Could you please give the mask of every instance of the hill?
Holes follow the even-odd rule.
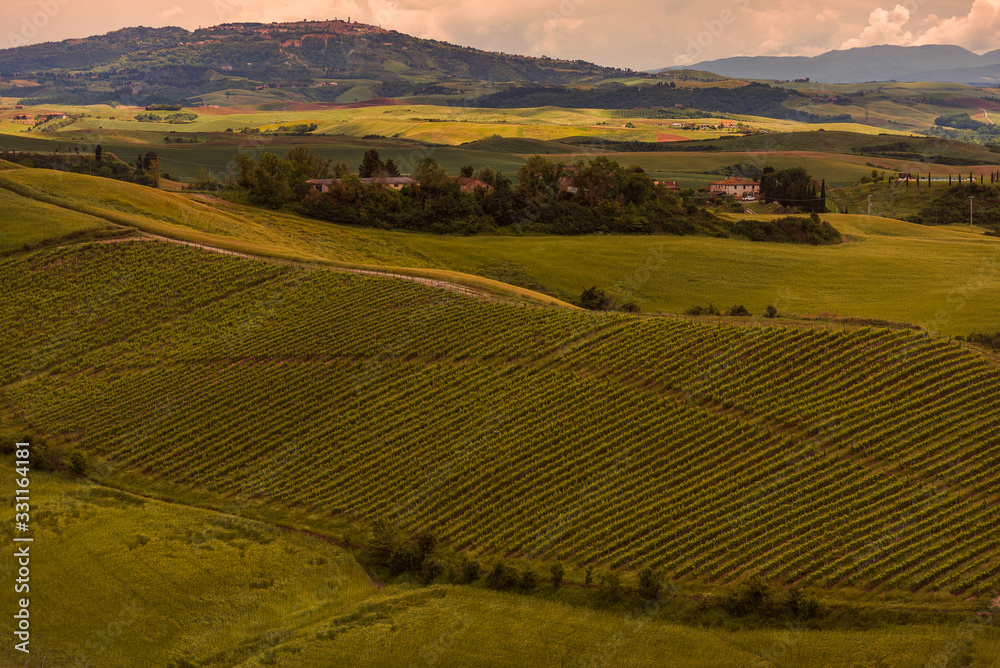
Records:
[[[274,266],[161,243],[128,242],[41,251],[0,261],[8,296],[1,315],[11,323],[32,315],[33,327],[3,352],[2,393],[9,420],[54,443],[77,447],[128,472],[207,492],[366,522],[385,516],[407,529],[432,529],[452,548],[492,558],[514,554],[540,561],[630,571],[657,566],[682,585],[719,585],[758,573],[769,580],[846,590],[913,591],[980,597],[996,585],[995,487],[1000,439],[996,366],[969,350],[907,330],[864,328],[853,331],[707,324],[664,318],[640,318],[482,302],[412,283]],[[871,535],[883,536],[879,551],[871,553]]]
[[[965,83],[979,85],[991,85],[1000,82],[1000,55],[995,51],[980,56],[955,45],[941,45],[903,46],[882,45],[830,51],[816,56],[774,56],[734,57],[696,63],[690,67],[713,72],[723,76],[757,79],[795,80],[807,78],[814,82],[837,83],[855,83],[889,81],[923,81]],[[689,68],[685,67],[670,67],[660,71]]]
[[[247,509],[229,504],[229,514],[132,494],[70,475],[33,471],[32,496],[39,519],[33,535],[46,549],[31,555],[31,655],[55,666],[97,665],[107,668],[262,665],[289,668],[326,668],[333,666],[422,665],[431,656],[438,665],[486,666],[527,664],[541,666],[555,658],[574,664],[602,659],[613,646],[615,665],[640,667],[658,665],[666,655],[679,668],[738,668],[782,642],[787,629],[747,629],[720,636],[716,630],[687,627],[668,621],[683,600],[631,612],[598,610],[575,604],[579,587],[545,588],[531,597],[467,586],[395,584],[383,587],[371,579],[348,551],[315,531],[295,530],[233,514]],[[827,668],[891,660],[894,666],[919,667],[931,656],[949,651],[956,628],[925,623],[858,632],[800,629],[796,634],[797,666]],[[970,655],[989,661],[990,632],[962,645]],[[0,581],[14,589],[13,575],[4,573]],[[4,454],[0,462],[13,468],[13,460]],[[197,616],[198,625],[177,622]],[[13,512],[7,508],[3,519],[13,522]],[[12,657],[8,665],[24,665]],[[16,613],[5,603],[4,613]]]
[[[226,97],[262,92],[272,99],[351,103],[371,98],[418,94],[474,95],[493,86],[493,82],[592,82],[626,73],[622,70],[584,62],[509,55],[423,39],[365,24],[334,20],[287,23],[230,23],[189,32],[180,28],[127,28],[99,36],[0,50],[0,76],[32,80],[35,85],[0,89],[0,95],[30,98],[29,102],[141,105],[153,103],[179,103],[223,91]]]

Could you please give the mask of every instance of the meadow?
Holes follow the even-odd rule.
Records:
[[[125,492],[67,474],[33,472],[32,483],[36,523],[31,592],[32,652],[26,664],[8,641],[0,651],[5,666],[56,665],[64,668],[156,666],[281,666],[305,668],[345,665],[529,666],[612,661],[617,665],[642,667],[659,665],[739,667],[760,657],[794,661],[797,666],[850,666],[881,661],[914,668],[935,657],[963,657],[989,666],[999,651],[996,631],[962,619],[943,625],[914,624],[867,631],[822,631],[794,625],[786,629],[733,630],[684,627],[659,619],[667,605],[611,611],[590,609],[571,604],[572,596],[546,588],[531,597],[466,586],[395,584],[379,588],[348,551],[320,537],[239,516],[242,507],[230,502],[227,513],[199,509]],[[13,575],[5,569],[0,580],[11,587]],[[13,460],[5,455],[0,462],[13,468]],[[14,519],[8,508],[3,519]]]

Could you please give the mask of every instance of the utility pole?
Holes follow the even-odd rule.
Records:
[[[973,202],[974,196],[969,196],[968,198],[970,202],[970,227],[972,227],[973,223]]]
[[[868,197],[867,208],[867,213],[870,217],[871,213],[871,196],[869,193]]]

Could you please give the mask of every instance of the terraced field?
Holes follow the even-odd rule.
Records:
[[[237,499],[253,499],[367,522],[385,516],[413,529],[432,528],[454,549],[627,570],[657,566],[678,582],[714,586],[753,575],[816,587],[932,592],[963,597],[991,593],[1000,574],[996,484],[1000,473],[1000,373],[985,357],[947,341],[904,330],[869,329],[835,331],[756,326],[713,326],[672,319],[606,315],[473,301],[422,285],[269,265],[151,241],[47,250],[0,260],[0,276],[9,296],[0,306],[3,321],[26,325],[2,354],[2,397],[8,418],[53,441],[77,444],[127,470]]]

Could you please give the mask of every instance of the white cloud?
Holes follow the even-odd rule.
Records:
[[[902,45],[910,45],[913,40],[913,35],[909,30],[905,30],[905,26],[911,16],[907,7],[897,4],[893,9],[888,11],[882,8],[878,8],[872,11],[869,17],[868,26],[864,28],[859,37],[845,41],[840,48],[845,49],[885,44]]]
[[[996,36],[1000,33],[1000,0],[975,0],[967,16],[956,16],[942,20],[921,34],[913,43],[918,44],[956,44],[974,51],[983,51],[997,48]]]
[[[162,21],[166,21],[178,16],[184,15],[186,13],[184,9],[179,6],[175,5],[169,9],[162,11],[157,14],[157,18]]]

